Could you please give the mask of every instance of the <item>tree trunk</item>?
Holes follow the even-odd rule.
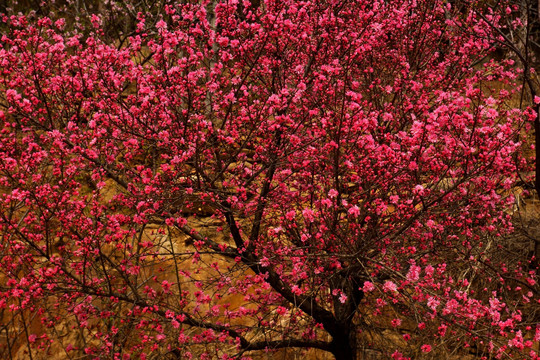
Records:
[[[349,348],[351,347],[345,347],[337,350],[332,354],[334,355],[336,360],[356,360],[356,354],[353,353],[352,349]]]
[[[347,329],[343,329],[343,331],[333,336],[332,345],[332,354],[334,355],[336,360],[357,360],[356,334],[355,330]]]

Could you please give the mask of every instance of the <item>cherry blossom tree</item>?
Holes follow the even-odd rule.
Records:
[[[518,136],[537,115],[532,109],[519,110],[511,103],[520,89],[520,74],[510,59],[498,61],[488,58],[503,26],[502,15],[480,2],[440,1],[211,1],[164,4],[159,22],[150,22],[139,12],[135,28],[121,45],[106,41],[100,15],[90,16],[91,30],[66,29],[66,20],[2,15],[4,33],[0,40],[0,235],[0,295],[2,353],[5,358],[20,350],[34,360],[54,353],[66,358],[158,358],[245,359],[287,349],[316,351],[340,359],[359,359],[367,349],[395,359],[418,358],[463,351],[485,356],[538,358],[533,348],[540,335],[531,317],[539,299],[535,270],[504,242],[511,233],[512,190],[521,156]]]

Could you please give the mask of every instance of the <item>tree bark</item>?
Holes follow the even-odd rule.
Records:
[[[357,360],[356,333],[354,329],[347,328],[343,328],[343,330],[336,334],[333,334],[333,339],[331,344],[332,348],[331,351],[334,356],[336,360]]]

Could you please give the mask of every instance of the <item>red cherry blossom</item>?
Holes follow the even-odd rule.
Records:
[[[62,350],[71,357],[135,358],[166,357],[245,359],[259,351],[318,349],[340,359],[357,359],[360,349],[371,348],[390,358],[414,358],[418,353],[475,348],[495,356],[525,356],[533,348],[531,322],[524,310],[539,302],[537,276],[527,259],[505,240],[515,231],[512,222],[513,190],[522,162],[523,132],[537,116],[532,109],[517,109],[514,101],[520,88],[520,70],[510,61],[489,57],[508,27],[507,5],[490,9],[484,1],[266,1],[177,2],[163,7],[163,13],[137,13],[131,32],[114,44],[108,40],[107,13],[87,17],[85,26],[47,17],[1,14],[0,74],[0,307],[11,321],[3,330],[9,346],[0,350],[7,359],[23,338],[29,355]],[[375,344],[370,333],[383,328],[400,336],[403,326],[407,344]]]

